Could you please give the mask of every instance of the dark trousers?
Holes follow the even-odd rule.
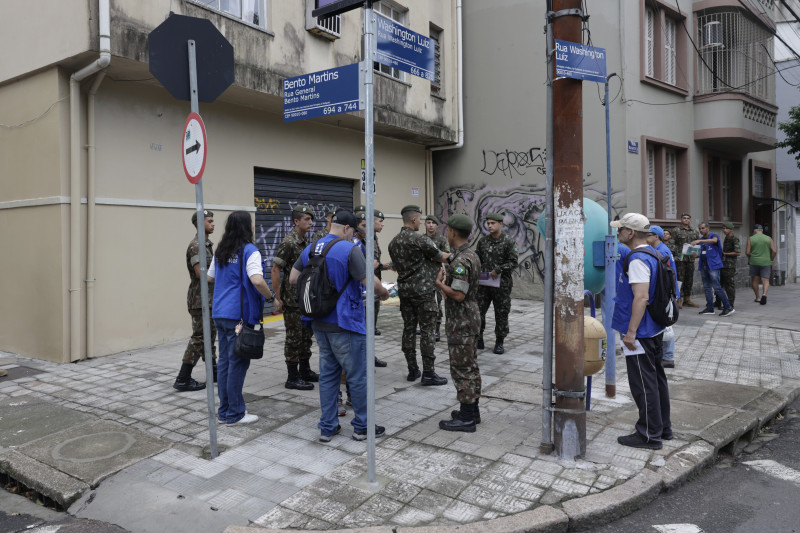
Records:
[[[645,354],[631,355],[625,357],[631,393],[639,411],[639,417],[636,423],[636,430],[649,441],[656,442],[661,442],[662,434],[670,435],[672,432],[668,384],[662,363],[663,356],[662,349],[662,333],[654,337],[637,339],[645,350]]]

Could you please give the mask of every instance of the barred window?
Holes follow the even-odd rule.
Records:
[[[221,13],[251,25],[256,26],[262,29],[266,29],[266,0],[188,0],[191,2]]]
[[[431,82],[431,94],[441,96],[442,89],[441,82],[441,43],[440,45],[442,31],[435,28],[436,27],[431,26],[430,33],[430,37],[434,42],[434,78]]]

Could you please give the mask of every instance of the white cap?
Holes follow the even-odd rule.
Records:
[[[619,228],[624,227],[632,230],[645,232],[649,231],[650,225],[648,218],[641,214],[635,213],[628,213],[619,220],[613,221],[609,224],[613,227]]]

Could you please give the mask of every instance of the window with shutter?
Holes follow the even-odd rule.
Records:
[[[647,152],[647,171],[646,194],[646,216],[650,218],[655,218],[655,188],[656,182],[655,159],[655,149],[652,147],[648,147]]]
[[[677,54],[676,41],[676,23],[674,19],[669,18],[665,18],[664,37],[664,81],[675,86],[676,80],[676,58]]]
[[[669,149],[665,151],[665,200],[664,204],[665,210],[665,218],[672,219],[677,217],[677,154],[675,150]]]
[[[645,27],[646,39],[646,63],[645,67],[647,76],[654,77],[654,52],[655,42],[654,38],[655,32],[655,12],[649,8],[646,11],[646,29]]]

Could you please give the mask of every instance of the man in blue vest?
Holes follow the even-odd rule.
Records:
[[[720,279],[721,271],[724,266],[722,242],[718,235],[710,231],[709,222],[702,222],[698,228],[702,237],[690,243],[694,245],[701,244],[701,254],[698,266],[704,286],[706,301],[706,308],[699,313],[703,315],[708,314],[714,315],[714,292],[723,304],[723,312],[718,316],[725,317],[732,315],[735,311],[721,285]]]
[[[628,264],[627,275],[624,268],[619,270],[612,327],[622,335],[623,352],[625,356],[630,390],[640,414],[632,434],[618,437],[618,442],[626,446],[656,450],[663,448],[662,439],[669,440],[673,438],[670,414],[670,404],[667,380],[662,364],[662,340],[664,328],[654,321],[647,309],[648,302],[654,297],[657,283],[655,274],[658,268],[657,259],[646,253],[636,252],[641,248],[654,251],[646,242],[650,228],[649,220],[641,214],[629,213],[619,220],[611,222],[611,226],[619,228],[619,242],[631,249],[626,259]]]
[[[366,374],[366,335],[365,312],[362,291],[367,282],[374,283],[375,293],[383,301],[389,297],[388,292],[369,268],[369,278],[364,254],[353,241],[354,232],[358,225],[358,219],[352,212],[341,210],[333,215],[330,233],[304,249],[298,260],[294,263],[290,277],[290,283],[296,284],[302,270],[308,262],[312,245],[316,253],[321,253],[327,243],[337,238],[344,239],[332,245],[325,257],[326,266],[329,278],[341,293],[337,301],[336,309],[326,317],[310,320],[314,335],[319,347],[320,370],[319,383],[321,417],[318,426],[321,432],[319,441],[328,442],[342,429],[338,423],[338,400],[342,371],[345,371],[354,413],[352,424],[354,429],[353,440],[365,440],[367,435]],[[375,435],[380,438],[385,432],[385,427],[376,425]]]

